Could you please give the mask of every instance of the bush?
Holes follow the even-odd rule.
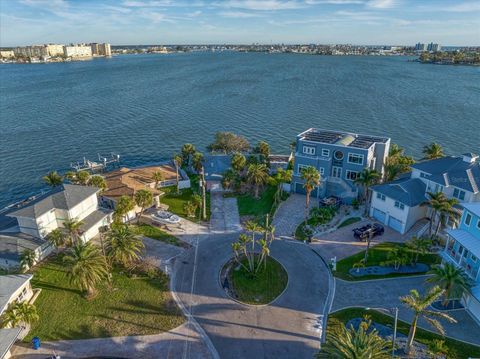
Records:
[[[360,204],[358,199],[356,198],[352,200],[352,206],[355,210],[359,209],[359,204]]]

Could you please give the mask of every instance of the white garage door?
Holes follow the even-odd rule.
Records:
[[[401,233],[402,233],[403,229],[403,222],[394,217],[390,216],[389,219],[388,226],[397,231]]]
[[[379,221],[379,222],[384,223],[385,223],[386,215],[386,213],[376,208],[374,208],[373,213],[373,217]]]

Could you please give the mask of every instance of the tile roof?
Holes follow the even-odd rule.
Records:
[[[42,215],[53,209],[62,209],[69,210],[89,197],[101,190],[95,187],[68,184],[64,184],[54,189],[50,192],[34,200],[22,207],[7,214],[9,217],[18,217],[37,218]]]
[[[430,174],[429,180],[444,186],[453,186],[475,193],[480,192],[480,163],[478,160],[470,162],[465,161],[463,157],[443,157],[443,158],[416,163],[411,166],[413,168]]]
[[[416,206],[422,203],[426,200],[425,195],[426,187],[425,183],[421,180],[417,178],[413,178],[413,179],[405,177],[392,182],[378,185],[372,186],[372,189],[377,192],[381,193],[388,197],[400,202],[410,207]]]
[[[0,276],[0,313],[2,313],[8,304],[13,294],[21,287],[27,282],[33,278],[33,275],[29,274],[14,274],[10,275],[4,275]]]

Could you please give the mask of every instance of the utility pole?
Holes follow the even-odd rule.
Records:
[[[205,175],[204,168],[202,165],[201,171],[201,175],[202,193],[202,214],[203,220],[206,220],[207,218],[206,203],[206,188]]]

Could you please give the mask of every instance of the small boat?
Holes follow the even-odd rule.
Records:
[[[180,221],[180,217],[171,213],[167,211],[157,211],[157,212],[151,215],[152,220],[156,221],[157,222],[168,224],[178,224]]]

